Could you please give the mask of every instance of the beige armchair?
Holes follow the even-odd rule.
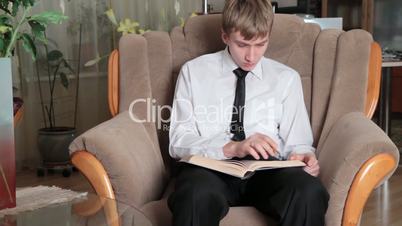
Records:
[[[321,169],[320,178],[331,196],[326,217],[326,225],[333,226],[358,225],[363,208],[370,193],[393,173],[399,160],[399,153],[396,147],[384,132],[370,120],[376,106],[379,94],[381,63],[381,50],[373,40],[370,34],[362,30],[354,30],[346,32],[338,30],[321,30],[316,24],[308,24],[296,16],[276,14],[269,47],[266,55],[293,68],[299,72],[303,82],[304,97],[311,121]],[[160,119],[168,119],[168,111],[163,110],[161,115],[147,115],[147,103],[137,101],[135,107],[130,110],[130,104],[135,100],[149,98],[148,108],[171,104],[177,75],[183,63],[200,55],[221,50],[225,47],[220,38],[220,15],[206,15],[194,17],[188,20],[184,27],[176,27],[170,33],[154,31],[139,35],[127,35],[121,38],[118,50],[114,51],[109,60],[109,99],[110,109],[114,117],[79,136],[70,146],[72,162],[88,179],[98,194],[139,207],[147,215],[154,225],[170,225],[171,215],[166,203],[166,199],[173,188],[171,174],[175,166],[168,153],[168,132],[165,124],[159,124]],[[252,207],[231,207],[227,216],[221,221],[221,225],[277,225]],[[139,123],[132,120],[129,115],[142,119],[148,116],[149,122]],[[112,219],[114,213],[108,213]]]

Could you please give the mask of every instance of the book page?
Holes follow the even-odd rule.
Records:
[[[241,178],[245,178],[253,174],[254,170],[259,170],[279,168],[292,167],[298,167],[305,166],[305,163],[298,160],[277,161],[251,160],[235,160],[231,159],[225,160],[217,160],[208,158],[202,156],[195,155],[191,156],[186,156],[179,161],[199,166],[224,173]]]
[[[192,156],[187,156],[183,158],[179,161],[184,162],[210,169],[221,172],[238,177],[242,177],[246,174],[247,170],[245,165],[242,161],[227,159],[229,160],[217,160],[208,158],[201,156],[196,155]]]
[[[275,161],[268,161],[250,160],[244,160],[242,161],[247,168],[248,170],[253,171],[260,169],[280,168],[293,167],[301,167],[306,165],[305,163],[299,160],[295,160]]]

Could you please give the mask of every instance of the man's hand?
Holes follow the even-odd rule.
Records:
[[[224,155],[229,158],[236,157],[242,158],[248,155],[252,156],[256,159],[260,159],[261,155],[264,159],[268,159],[269,156],[276,156],[278,149],[277,145],[274,140],[267,136],[263,134],[259,133],[255,133],[246,139],[240,142],[232,141],[226,144],[223,148]]]
[[[299,154],[293,153],[289,155],[288,160],[299,160],[307,164],[306,165],[303,169],[306,171],[306,172],[315,177],[317,177],[319,173],[319,166],[318,161],[314,153]]]

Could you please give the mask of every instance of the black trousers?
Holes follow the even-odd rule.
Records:
[[[230,206],[253,206],[262,212],[276,219],[281,226],[325,226],[325,214],[328,206],[329,194],[323,186],[318,178],[312,176],[307,173],[301,168],[287,168],[261,171],[257,171],[253,176],[248,179],[244,180],[221,173],[203,168],[183,163],[176,181],[175,191],[171,195],[168,200],[168,205],[173,215],[173,226],[218,226],[220,221],[227,213]]]

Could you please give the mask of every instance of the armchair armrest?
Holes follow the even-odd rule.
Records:
[[[338,120],[333,126],[327,138],[324,142],[318,159],[320,163],[321,169],[320,177],[324,185],[328,190],[331,196],[329,208],[326,217],[326,222],[328,226],[337,225],[357,225],[360,219],[361,214],[368,197],[374,188],[390,177],[395,170],[399,159],[399,152],[397,148],[385,133],[369,119],[361,113],[353,112],[345,115]]]
[[[119,203],[117,204],[116,200],[110,199],[105,199],[105,198],[93,195],[89,195],[86,200],[83,200],[72,205],[72,211],[78,216],[75,219],[76,225],[89,226],[96,226],[100,225],[109,226],[137,225],[146,226],[151,226],[152,224],[148,219],[140,210],[128,205],[124,203]],[[112,205],[115,209],[111,209]],[[119,208],[116,208],[118,204]]]
[[[113,192],[117,200],[135,206],[140,206],[150,201],[158,199],[161,195],[166,181],[166,174],[156,138],[155,124],[151,123],[139,123],[132,120],[128,112],[123,112],[115,117],[91,129],[75,139],[70,146],[70,152],[73,162],[89,180],[91,184],[99,195],[105,195],[110,198],[113,198]],[[109,188],[108,181],[109,179],[113,191]]]

